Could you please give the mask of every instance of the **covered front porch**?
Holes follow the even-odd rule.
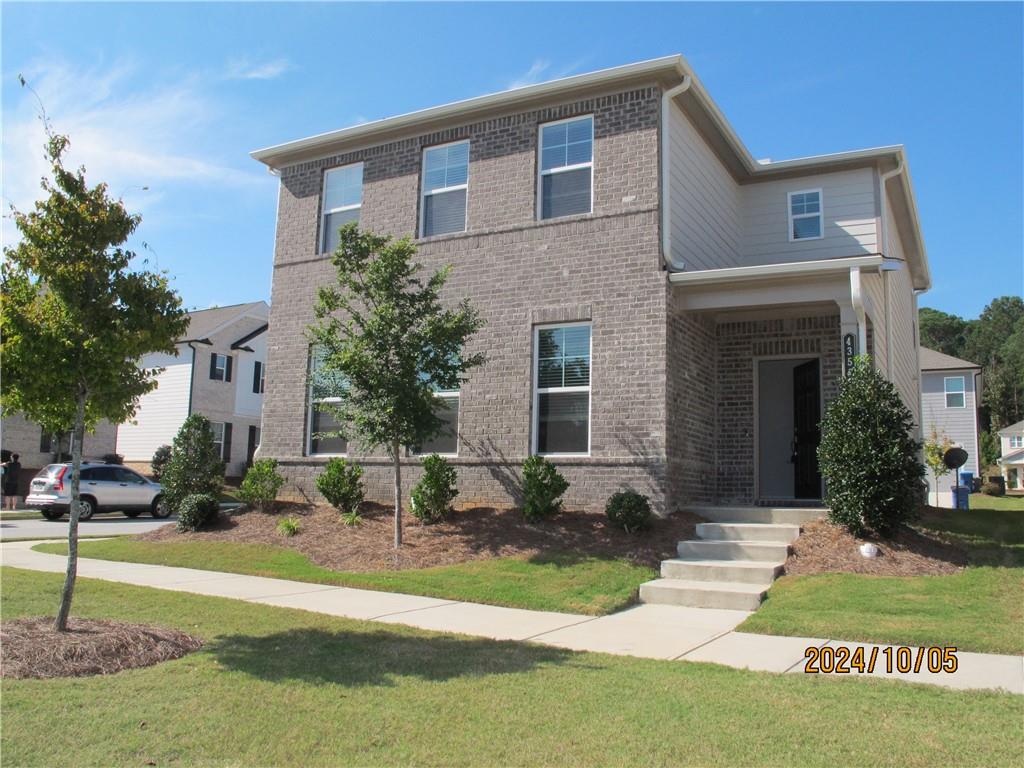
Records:
[[[679,472],[681,479],[673,484],[673,494],[681,504],[785,506],[820,506],[825,489],[818,469],[817,452],[825,406],[836,396],[845,367],[863,350],[871,355],[886,312],[870,297],[871,281],[881,281],[885,263],[880,256],[678,273],[671,274],[673,319],[669,334],[669,435],[670,473]],[[685,338],[696,331],[703,336],[704,347],[696,352]],[[703,423],[712,426],[699,447],[692,443],[701,436],[691,427]],[[709,383],[707,389],[690,385],[699,379]]]

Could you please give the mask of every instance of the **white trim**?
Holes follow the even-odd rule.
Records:
[[[946,409],[963,409],[967,407],[966,394],[966,376],[961,375],[959,376],[943,376],[944,390],[944,405]],[[961,395],[963,401],[960,406],[950,405],[948,397],[951,394],[957,394]],[[961,389],[957,390],[950,390],[948,387],[949,382],[959,380]]]
[[[593,213],[594,207],[594,159],[596,154],[595,141],[595,125],[594,114],[590,113],[562,119],[539,123],[537,129],[536,167],[537,171],[536,182],[536,200],[535,213],[537,221],[550,221],[572,215],[588,215]],[[542,169],[543,155],[543,132],[544,128],[565,123],[575,122],[589,118],[591,129],[590,133],[591,159],[588,163],[580,163],[544,170]],[[589,209],[584,212],[562,216],[551,217],[547,219],[543,218],[543,177],[577,170],[590,169]]]
[[[538,324],[533,327],[532,380],[531,384],[532,394],[531,435],[530,454],[548,457],[578,457],[591,455],[592,428],[593,380],[593,324],[590,320],[567,322]],[[588,355],[589,370],[588,374],[590,383],[586,386],[561,387],[557,388],[539,388],[539,332],[544,329],[586,327],[590,328]],[[541,453],[538,449],[539,425],[539,395],[543,393],[572,393],[588,392],[587,452]]]
[[[214,431],[214,444],[218,446],[218,454],[222,461],[228,462],[230,457],[224,457],[224,442],[225,422],[210,421],[211,431]],[[212,428],[220,426],[220,436],[218,440],[216,431]]]
[[[220,370],[220,376],[218,379],[216,376],[210,377],[210,380],[226,382],[227,362],[228,355],[224,353],[213,352],[212,354],[216,359],[214,365],[214,373]],[[220,360],[223,360],[223,364],[219,364]]]
[[[824,239],[824,229],[825,225],[823,192],[822,188],[810,188],[812,189],[794,190],[787,193],[788,236],[790,242],[801,242],[819,240]],[[818,197],[818,213],[793,214],[792,207],[792,200],[795,195],[816,193]],[[812,237],[795,237],[793,225],[797,219],[809,219],[816,217],[819,221],[819,235]]]
[[[711,284],[725,282],[744,281],[770,277],[781,277],[819,273],[844,272],[851,268],[861,268],[870,271],[880,268],[887,262],[880,254],[864,256],[835,258],[831,259],[723,268],[669,273],[669,281],[674,284]]]
[[[470,172],[471,139],[461,139],[455,141],[423,147],[421,154],[420,181],[420,204],[418,230],[418,238],[428,237],[424,232],[425,218],[425,202],[427,196],[462,190],[466,190],[466,197],[463,226],[462,230],[458,230],[442,233],[434,233],[429,237],[442,236],[448,234],[456,234],[468,231],[468,220],[469,198],[468,191]],[[467,180],[464,184],[434,189],[427,191],[425,187],[425,176],[426,170],[425,166],[426,156],[428,152],[452,146],[460,144],[467,144]]]
[[[323,169],[320,201],[320,216],[319,241],[317,247],[317,253],[322,255],[328,253],[325,249],[326,243],[326,218],[330,214],[353,210],[359,210],[361,214],[364,162],[357,162]],[[326,190],[328,176],[333,172],[359,166],[360,172],[360,204],[348,205],[326,209]]]

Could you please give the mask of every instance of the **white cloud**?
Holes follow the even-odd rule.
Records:
[[[267,80],[277,78],[292,68],[291,62],[287,58],[282,57],[261,63],[254,63],[246,58],[232,59],[228,64],[225,76],[228,79],[255,80]]]
[[[147,215],[168,199],[166,192],[171,185],[238,186],[263,180],[262,174],[237,170],[198,148],[209,143],[221,114],[203,82],[196,74],[187,74],[171,82],[139,82],[137,69],[127,62],[84,70],[50,60],[23,69],[24,77],[41,98],[55,131],[69,136],[71,142],[65,161],[69,167],[85,165],[89,182],[105,180],[114,196],[123,197],[131,209]],[[5,212],[10,203],[26,211],[40,195],[39,180],[50,171],[42,151],[46,134],[38,117],[39,105],[30,91],[21,88],[17,105],[3,114],[3,192]],[[10,244],[17,235],[10,218],[4,217],[3,241]]]
[[[566,77],[578,71],[582,65],[581,60],[560,68],[552,69],[551,61],[541,58],[534,60],[527,71],[509,81],[506,86],[509,89],[519,88],[542,82]]]

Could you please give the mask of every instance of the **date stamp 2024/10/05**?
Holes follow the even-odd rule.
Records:
[[[875,672],[876,668],[887,673],[919,673],[924,671],[932,673],[954,673],[958,667],[956,647],[925,647],[891,646],[870,648],[826,645],[821,647],[807,647],[804,653],[805,661],[804,672],[812,674],[823,673],[854,674]]]

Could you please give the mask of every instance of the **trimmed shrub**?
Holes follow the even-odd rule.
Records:
[[[861,355],[841,384],[839,394],[828,407],[822,425],[822,437],[818,452],[819,465],[826,482],[826,503],[831,521],[844,526],[856,536],[871,530],[883,536],[891,536],[899,526],[915,516],[921,501],[921,491],[925,470],[919,458],[921,444],[911,437],[914,424],[912,417],[893,385],[874,369],[871,359]]]
[[[456,497],[458,493],[456,485],[457,477],[455,468],[442,457],[434,453],[422,459],[423,474],[420,480],[412,489],[410,511],[420,522],[429,523],[441,520],[452,511],[451,503]]]
[[[1003,496],[1005,492],[1003,485],[997,482],[987,481],[981,486],[981,492],[986,495],[993,496]]]
[[[124,460],[124,456],[116,453],[109,453],[103,455],[101,459],[103,463],[108,464],[119,465],[123,464]]]
[[[300,521],[298,517],[293,516],[289,516],[280,520],[276,527],[278,533],[286,537],[292,537],[299,533],[301,529]]]
[[[523,475],[523,513],[527,521],[532,522],[541,521],[558,513],[562,507],[561,497],[570,485],[550,461],[540,456],[530,456],[524,462],[522,471]]]
[[[627,490],[613,494],[607,502],[605,512],[610,522],[628,533],[635,533],[648,526],[652,517],[652,513],[648,497],[633,490]]]
[[[186,419],[174,440],[170,458],[164,467],[161,478],[165,498],[171,510],[180,512],[179,508],[185,497],[195,494],[205,494],[219,500],[224,478],[224,465],[214,442],[210,423],[203,415],[193,414]]]
[[[242,502],[262,512],[268,512],[272,510],[277,494],[284,482],[284,478],[276,472],[277,460],[268,458],[255,461],[247,472],[239,488],[238,497]]]
[[[178,512],[177,531],[195,531],[213,522],[217,517],[219,510],[219,502],[216,496],[209,494],[198,493],[185,496],[178,505]]]
[[[154,479],[159,482],[163,474],[165,468],[171,457],[171,445],[161,445],[155,452],[151,460],[151,473]]]
[[[334,508],[345,515],[358,515],[358,509],[364,499],[364,490],[361,480],[363,472],[361,467],[342,458],[333,458],[328,461],[323,471],[316,479],[316,486],[318,490]]]

